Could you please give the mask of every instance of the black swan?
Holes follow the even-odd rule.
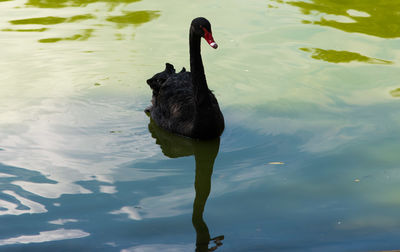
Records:
[[[187,72],[185,68],[177,74],[172,64],[166,63],[166,67],[164,71],[155,75],[146,81],[153,91],[152,105],[144,111],[149,114],[156,124],[165,129],[174,133],[185,136],[198,139],[212,139],[220,136],[224,129],[224,119],[214,94],[209,90],[204,72],[200,49],[200,44],[202,36],[208,42],[210,46],[216,49],[218,47],[212,36],[211,25],[207,19],[200,17],[194,19],[191,24],[189,37],[190,57],[190,68],[191,72]]]

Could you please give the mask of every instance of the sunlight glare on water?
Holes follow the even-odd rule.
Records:
[[[399,249],[400,215],[400,159],[398,155],[400,126],[398,69],[400,57],[400,4],[395,1],[361,1],[309,0],[203,1],[199,2],[131,0],[0,0],[0,150],[0,251],[183,251],[207,251],[207,246],[222,251],[378,251]],[[145,80],[163,70],[166,62],[173,64],[178,71],[183,67],[189,68],[188,33],[191,20],[199,16],[207,17],[211,22],[214,37],[219,46],[216,51],[203,42],[202,53],[209,86],[217,97],[226,121],[226,130],[219,141],[201,142],[175,136],[157,127],[142,111],[150,104],[151,92]]]

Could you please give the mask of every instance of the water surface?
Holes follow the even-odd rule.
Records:
[[[400,5],[394,1],[336,1],[332,0],[290,1],[203,1],[199,2],[131,0],[12,0],[0,2],[0,69],[0,221],[0,251],[194,251],[197,243],[200,251],[208,247],[223,251],[376,251],[400,249],[400,173],[399,169],[400,127],[398,66],[400,58]],[[191,19],[203,15],[211,21],[218,51],[203,45],[202,52],[209,84],[218,98],[228,126],[219,141],[201,143],[177,137],[158,129],[142,111],[150,104],[151,92],[144,80],[163,69],[165,62],[173,63],[175,68],[188,67],[188,30]]]

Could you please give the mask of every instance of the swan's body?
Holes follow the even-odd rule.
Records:
[[[197,18],[192,21],[190,29],[190,62],[191,72],[188,72],[183,68],[181,72],[175,74],[175,69],[171,64],[167,63],[166,68],[163,72],[157,74],[147,81],[153,91],[152,106],[146,109],[156,124],[165,129],[174,133],[193,138],[204,139],[214,138],[220,136],[224,129],[224,119],[215,96],[208,88],[204,72],[200,51],[200,40],[203,36],[211,46],[216,48],[217,46],[212,37],[210,24],[205,18]]]

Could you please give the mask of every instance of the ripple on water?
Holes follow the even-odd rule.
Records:
[[[86,237],[91,234],[78,229],[58,229],[56,230],[46,231],[42,231],[38,234],[30,235],[23,235],[16,237],[5,239],[0,240],[0,246],[18,244],[22,244],[39,243],[56,241],[74,239]]]
[[[112,185],[115,180],[131,178],[138,180],[163,175],[154,171],[145,171],[138,167],[127,170],[124,175],[116,174],[117,168],[136,160],[136,162],[153,156],[157,154],[147,131],[147,118],[142,111],[135,112],[107,102],[101,103],[75,100],[63,101],[53,101],[45,102],[39,106],[30,108],[31,113],[36,116],[32,118],[26,118],[25,122],[28,127],[9,134],[1,143],[6,151],[1,152],[2,162],[29,170],[37,171],[46,176],[47,180],[43,181],[37,181],[30,179],[24,179],[12,173],[8,176],[2,176],[13,180],[8,183],[18,186],[28,192],[49,199],[59,198],[62,194],[87,194],[93,192],[76,183],[82,181],[96,180],[111,184],[102,186],[100,190],[105,193],[111,194],[117,191]],[[44,110],[53,112],[44,114]],[[29,161],[24,157],[30,156]],[[130,107],[129,103],[125,106]]]

